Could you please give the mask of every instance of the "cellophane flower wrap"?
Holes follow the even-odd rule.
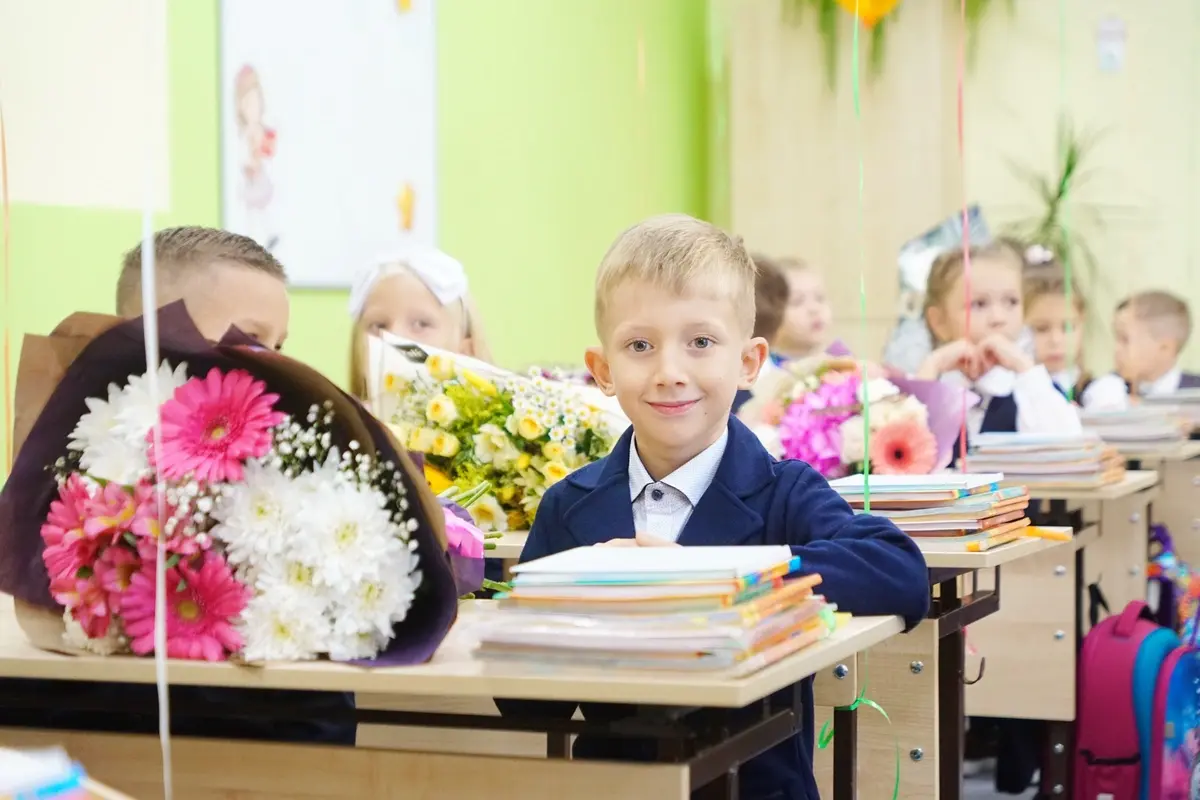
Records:
[[[622,429],[622,421],[583,400],[573,385],[548,379],[535,368],[527,378],[467,358],[406,341],[371,337],[372,408],[409,450],[423,453],[425,473],[435,493],[452,488],[464,491],[486,483],[490,490],[466,506],[476,525],[485,532],[528,529],[546,490],[579,468],[608,454]]]
[[[141,321],[121,323],[96,337],[70,365],[23,446],[0,502],[1,537],[20,555],[27,554],[36,524],[38,565],[7,558],[0,561],[0,587],[35,605],[53,601],[63,609],[67,644],[97,653],[147,655],[154,653],[155,575],[160,540],[166,551],[168,657],[209,660],[372,660],[388,652],[387,664],[426,660],[453,620],[454,582],[440,538],[444,522],[436,503],[380,425],[324,379],[299,363],[251,345],[235,331],[220,348],[201,340],[181,304],[160,312],[162,362],[156,368],[158,394],[153,393],[141,351]]]
[[[785,365],[784,374],[771,384],[772,396],[752,407],[757,419],[748,420],[765,445],[776,457],[803,460],[829,479],[861,471],[865,461],[875,474],[926,474],[945,467],[952,458],[954,440],[963,409],[977,402],[977,398],[941,382],[908,379],[868,365],[866,381],[860,363],[844,357],[809,360]],[[868,451],[864,407],[870,430]]]

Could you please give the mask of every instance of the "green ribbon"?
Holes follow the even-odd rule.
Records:
[[[884,708],[867,696],[867,686],[866,653],[862,657],[863,663],[861,688],[858,695],[850,705],[838,709],[848,711],[857,712],[860,707],[866,706],[878,712],[887,721],[890,730],[892,725],[890,717]],[[894,776],[892,800],[898,800],[900,788],[901,752],[897,733],[892,729],[894,744]],[[827,749],[834,739],[835,733],[833,720],[827,720],[822,726],[817,736],[817,747],[821,750]]]
[[[862,131],[860,49],[860,0],[856,0],[851,53],[851,80],[853,103],[857,132],[858,191],[857,196],[858,253],[860,272],[859,287],[860,323],[860,347],[867,341],[867,296],[865,276],[865,170],[862,141]],[[867,363],[864,357],[860,367],[860,378],[863,395],[863,454],[864,512],[870,514],[870,398],[868,388]]]
[[[1059,77],[1060,120],[1059,141],[1059,164],[1065,166],[1069,145],[1067,139],[1065,123],[1066,116],[1067,52],[1066,40],[1067,34],[1065,0],[1059,0],[1059,14],[1058,27],[1060,72]],[[1063,244],[1063,252],[1055,255],[1061,258],[1064,272],[1064,290],[1067,315],[1065,333],[1069,343],[1072,331],[1072,327],[1069,316],[1073,307],[1072,268],[1068,227],[1069,205],[1068,207],[1069,181],[1062,184],[1060,223],[1063,232],[1059,239]],[[1074,348],[1068,348],[1067,358],[1068,374],[1072,371],[1075,359]],[[1068,401],[1075,401],[1075,382],[1066,388]]]

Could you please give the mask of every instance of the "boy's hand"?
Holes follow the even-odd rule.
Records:
[[[1024,373],[1034,366],[1033,361],[1024,353],[1016,342],[1002,334],[996,333],[981,341],[980,348],[985,364],[990,365],[998,365],[1018,374]]]
[[[982,358],[978,348],[972,343],[964,339],[960,339],[937,348],[926,358],[918,372],[916,377],[927,380],[938,380],[942,374],[956,370],[960,371],[970,380],[974,381],[987,370],[982,369]]]
[[[681,547],[677,542],[665,539],[638,531],[635,538],[636,545],[640,547]]]

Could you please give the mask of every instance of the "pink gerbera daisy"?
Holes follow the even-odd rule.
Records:
[[[234,577],[225,560],[211,551],[197,558],[193,563],[183,562],[167,570],[166,583],[168,613],[166,623],[167,655],[172,658],[219,661],[243,647],[243,640],[232,623],[246,606],[251,592]],[[144,655],[154,652],[155,567],[153,562],[146,561],[143,569],[132,576],[130,588],[123,594],[121,608],[125,631],[130,638],[130,647],[135,654]]]
[[[107,633],[111,619],[105,591],[90,568],[83,567],[78,576],[61,576],[52,582],[50,588],[51,594],[58,603],[70,611],[72,616],[80,625],[89,638],[103,638]]]
[[[86,536],[83,529],[87,513],[86,508],[92,496],[88,487],[78,474],[71,474],[59,491],[59,497],[51,503],[47,519],[40,531],[46,546],[42,556],[51,580],[64,576],[73,578],[81,568],[92,565],[100,543]]]
[[[190,476],[201,482],[239,481],[243,476],[243,464],[246,459],[264,455],[271,446],[271,428],[283,421],[285,415],[273,409],[279,395],[265,393],[265,384],[241,369],[224,373],[213,367],[204,379],[192,378],[174,392],[174,396],[161,407],[162,454],[150,453],[151,459],[168,479],[182,479]]]
[[[157,541],[162,532],[164,521],[174,518],[184,519],[189,515],[183,514],[170,502],[164,502],[162,521],[159,516],[159,503],[155,486],[145,482],[135,487],[134,495],[137,505],[134,518],[130,528],[137,540],[136,546],[142,558],[152,560],[156,559],[157,549]],[[181,528],[176,528],[174,534],[166,538],[165,547],[169,552],[187,556],[194,555],[211,545],[210,540],[185,533]]]
[[[140,569],[141,561],[137,553],[122,545],[108,547],[96,563],[95,570],[96,577],[106,594],[109,609],[113,614],[120,613],[121,597],[131,586],[132,578]]]
[[[937,459],[937,440],[926,426],[915,420],[903,420],[886,425],[873,435],[870,444],[871,472],[886,475],[916,475],[929,474],[934,469]]]
[[[136,506],[133,496],[126,487],[115,483],[108,483],[87,505],[87,518],[84,523],[84,531],[91,538],[102,538],[106,543],[124,532],[129,530],[135,516]]]

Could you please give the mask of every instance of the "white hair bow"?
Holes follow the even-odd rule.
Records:
[[[1043,265],[1054,261],[1054,255],[1052,251],[1040,244],[1035,244],[1028,247],[1024,254],[1026,263],[1033,265]]]
[[[469,289],[465,270],[459,261],[439,250],[432,248],[411,246],[384,253],[358,274],[351,289],[348,308],[352,318],[360,318],[373,287],[383,278],[407,270],[419,278],[443,305],[463,298]]]

